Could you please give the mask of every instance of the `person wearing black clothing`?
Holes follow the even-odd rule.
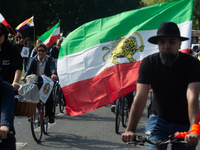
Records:
[[[168,138],[168,135],[174,135],[177,131],[180,132],[189,131],[191,127],[198,125],[199,113],[199,105],[198,100],[200,89],[200,68],[200,62],[190,55],[179,52],[182,41],[188,40],[188,38],[180,36],[180,32],[178,26],[172,22],[163,22],[160,26],[157,32],[157,36],[150,37],[148,41],[153,44],[158,44],[159,53],[156,53],[148,56],[143,59],[139,69],[139,76],[137,82],[137,91],[131,108],[128,125],[121,137],[124,142],[128,142],[132,141],[136,135],[136,127],[142,115],[147,99],[149,91],[149,86],[150,84],[153,91],[153,99],[151,107],[151,114],[148,120],[145,133],[150,141],[162,141]],[[191,133],[187,134],[184,139],[187,143],[187,146],[183,144],[172,144],[173,149],[195,150],[196,145],[200,137],[199,133]],[[146,149],[152,149],[152,145],[148,145]]]
[[[2,143],[0,143],[0,150],[14,150],[16,149],[16,145],[15,143],[16,141],[15,136],[7,138],[7,134],[10,130],[15,135],[14,125],[13,122],[14,118],[15,106],[14,94],[12,86],[8,83],[2,80],[1,76],[0,78],[0,108],[1,112],[0,119],[0,138],[2,141]]]
[[[20,54],[21,53],[23,45],[23,38],[21,33],[19,32],[17,32],[17,34],[14,38],[13,44],[17,46],[19,50]]]
[[[60,50],[61,44],[63,40],[62,39],[58,39],[56,43],[56,47],[55,45],[50,52],[50,56],[54,59],[58,59],[59,52]]]
[[[19,81],[21,77],[22,70],[22,66],[23,60],[19,52],[19,50],[15,45],[11,44],[8,40],[8,30],[4,24],[0,23],[0,78],[1,76],[3,80],[6,81],[12,85],[16,95],[17,95],[19,87]]]

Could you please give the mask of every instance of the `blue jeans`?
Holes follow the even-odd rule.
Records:
[[[28,65],[29,61],[29,59],[28,58],[24,58],[24,71],[26,74],[26,69]]]
[[[177,131],[180,132],[188,131],[190,127],[190,125],[180,125],[167,122],[161,118],[157,115],[151,114],[149,118],[147,123],[146,128],[145,134],[147,135],[148,139],[153,141],[157,140],[161,140],[162,141],[167,139],[168,137],[168,135],[174,135]],[[185,144],[172,144],[172,150],[195,150],[196,146],[196,145],[186,147]],[[157,150],[159,149],[150,144],[147,144],[147,149],[150,150]],[[167,144],[165,147],[165,150],[167,149]]]

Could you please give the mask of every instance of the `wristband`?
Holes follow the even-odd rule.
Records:
[[[176,137],[184,138],[187,134],[188,136],[188,132],[176,132],[175,134],[175,138]]]
[[[191,130],[190,131],[190,135],[191,133],[198,134],[200,135],[200,125],[199,124],[195,124],[195,122],[192,126]]]

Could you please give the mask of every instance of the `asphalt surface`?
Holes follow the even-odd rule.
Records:
[[[109,105],[102,107],[98,109],[82,115],[73,117],[68,116],[59,112],[58,107],[57,108],[55,123],[49,124],[49,128],[48,135],[43,135],[41,143],[36,143],[33,138],[31,132],[30,124],[27,117],[15,117],[15,125],[17,145],[17,150],[58,150],[63,150],[67,149],[70,150],[79,150],[83,149],[88,150],[99,150],[103,149],[108,150],[114,149],[129,150],[145,150],[147,146],[141,146],[127,145],[121,141],[121,134],[125,130],[120,123],[119,135],[115,133],[115,114],[111,112],[110,105]],[[144,135],[145,126],[147,121],[147,108],[150,100],[148,100],[142,117],[138,125],[137,130],[137,134]],[[200,146],[198,145],[196,150],[200,150]]]

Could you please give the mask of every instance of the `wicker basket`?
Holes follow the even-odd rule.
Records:
[[[29,117],[33,116],[33,115],[35,112],[37,104],[37,102],[30,102],[18,101],[15,112],[15,116],[24,116]]]

